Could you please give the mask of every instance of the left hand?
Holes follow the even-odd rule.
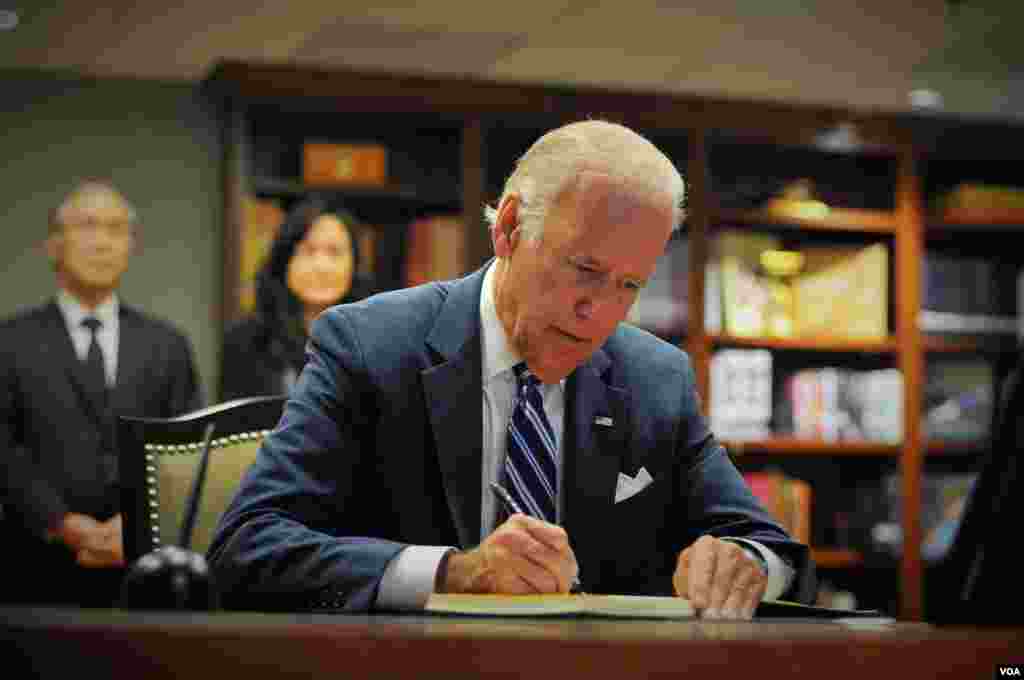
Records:
[[[77,561],[81,566],[91,568],[116,567],[124,566],[122,527],[122,516],[118,514],[105,522],[101,522],[99,530],[91,534],[86,542],[77,552]]]
[[[704,619],[728,618],[737,619],[751,619],[756,608],[766,590],[768,579],[766,571],[760,562],[748,556],[739,544],[704,535],[680,553],[673,579],[673,585],[677,595],[688,598]]]

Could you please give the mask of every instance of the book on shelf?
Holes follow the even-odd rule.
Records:
[[[376,278],[377,246],[377,230],[373,227],[361,224],[358,229],[354,230],[353,237],[356,241],[359,251],[359,262],[357,274],[365,281],[372,281]]]
[[[947,192],[939,196],[936,202],[937,211],[943,219],[954,222],[1016,222],[1024,225],[1024,187],[964,182],[956,185]]]
[[[888,336],[889,284],[889,255],[887,245],[879,243],[863,247],[810,247],[802,250],[804,258],[803,270],[792,280],[795,336],[835,336],[880,341]]]
[[[928,563],[938,562],[946,555],[956,534],[968,498],[977,479],[977,473],[930,473],[925,471],[921,479],[920,523],[922,532],[921,556]],[[870,533],[875,550],[899,556],[903,551],[902,512],[902,476],[898,473],[892,473],[882,478],[882,496],[884,500],[885,514],[878,518]]]
[[[409,225],[406,238],[404,276],[406,286],[420,285],[428,282],[453,279],[464,274],[467,266],[467,257],[462,219],[458,216],[434,215],[415,220]]]
[[[239,310],[247,315],[255,310],[255,277],[263,263],[285,217],[285,213],[277,201],[250,196],[246,196],[243,201],[243,213],[240,238],[239,285]]]
[[[707,333],[721,333],[723,326],[722,296],[721,287],[721,276],[719,262],[709,259],[705,267],[704,290],[704,328]]]
[[[758,337],[763,335],[765,330],[765,316],[769,301],[769,290],[765,278],[760,272],[760,255],[767,250],[777,250],[780,246],[780,240],[774,235],[737,229],[724,229],[716,234],[711,243],[711,258],[717,265],[722,301],[722,326],[727,334],[743,337]]]
[[[974,442],[987,440],[989,434],[994,407],[995,377],[992,365],[984,359],[944,359],[927,362],[925,370],[923,432],[928,439],[946,441]]]
[[[993,270],[991,263],[980,258],[949,254],[928,249],[924,254],[921,265],[921,309],[950,314],[969,314],[984,315],[991,311],[990,304]]]
[[[969,334],[1018,334],[1017,310],[1013,292],[1004,280],[996,263],[982,258],[928,251],[924,255],[921,270],[922,303],[918,318],[919,327],[923,332]]]
[[[387,150],[379,144],[338,144],[318,142],[305,142],[303,146],[303,177],[306,184],[323,186],[340,185],[384,185],[387,181]]]
[[[1021,327],[1018,317],[1006,316],[995,316],[979,314],[968,314],[944,312],[922,309],[918,316],[918,326],[921,331],[928,333],[942,333],[976,335],[987,335],[991,334],[1008,335],[1020,335]]]
[[[712,355],[710,365],[710,405],[709,409],[711,429],[719,439],[760,439],[770,435],[772,412],[772,355],[769,350],[753,349],[722,349]]]
[[[789,476],[780,470],[771,469],[757,472],[747,472],[743,474],[744,480],[764,507],[786,530],[792,538],[806,545],[811,545],[811,509],[813,493],[810,482]]]
[[[637,297],[627,316],[628,322],[662,336],[677,336],[685,333],[688,319],[688,300],[689,240],[683,235],[670,240],[663,255],[657,261],[654,273]]]
[[[902,410],[903,394],[902,375],[897,369],[859,370],[826,367],[818,369],[803,369],[792,374],[785,381],[783,413],[788,414],[789,422],[780,424],[780,430],[789,429],[795,438],[828,441],[870,441],[894,444],[902,441],[903,433]]]

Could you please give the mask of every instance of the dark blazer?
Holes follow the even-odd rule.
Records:
[[[273,349],[272,343],[281,343],[272,336],[266,322],[260,317],[250,317],[237,322],[225,332],[221,357],[221,370],[218,394],[221,401],[244,397],[286,394],[284,376],[289,364],[297,373],[301,370],[303,358],[300,351],[294,358],[283,345]]]
[[[167,418],[199,406],[201,397],[189,341],[167,322],[153,319],[122,303],[119,308],[119,343],[116,387],[109,391],[107,410],[90,399],[82,363],[78,360],[63,317],[55,301],[23,312],[0,324],[0,491],[8,525],[42,536],[49,521],[71,510],[104,519],[118,512],[115,418],[119,413]]]
[[[482,457],[482,391],[479,304],[484,269],[463,279],[388,293],[328,311],[315,323],[308,362],[286,405],[282,420],[266,441],[219,526],[208,555],[227,607],[281,609],[331,607],[360,610],[371,608],[386,564],[407,544],[473,546],[479,543]],[[793,542],[760,506],[700,415],[691,366],[683,351],[631,326],[621,325],[602,347],[567,379],[564,470],[564,523],[579,564],[583,589],[597,593],[670,594],[678,552],[703,534],[755,538],[794,564],[800,575],[790,597],[811,598],[808,547]],[[618,472],[634,475],[643,465],[655,480],[646,490],[620,503],[613,503]],[[611,417],[613,427],[594,426],[597,416]]]

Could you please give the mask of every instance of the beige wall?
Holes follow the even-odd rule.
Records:
[[[0,317],[7,317],[21,307],[45,301],[54,291],[54,277],[39,246],[46,233],[47,212],[78,177],[96,175],[110,176],[135,205],[142,223],[141,250],[135,256],[122,284],[122,299],[174,324],[191,338],[207,400],[214,394],[219,349],[218,306],[221,295],[221,234],[220,147],[215,107],[200,95],[197,86],[128,80],[95,80],[42,72],[0,71]]]

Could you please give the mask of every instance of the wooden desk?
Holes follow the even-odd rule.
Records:
[[[579,619],[475,619],[456,617],[337,615],[137,613],[110,610],[0,609],[0,675],[7,677],[89,677],[142,679],[179,677],[248,680],[273,677],[334,678],[441,678],[482,677],[584,679],[674,676],[728,678],[808,677],[825,679],[954,678],[958,680],[994,677],[996,664],[1024,662],[1024,629],[935,628],[922,624],[859,625],[853,628],[836,623],[769,619],[747,622],[655,621]],[[24,665],[24,672],[8,675],[11,660]]]

